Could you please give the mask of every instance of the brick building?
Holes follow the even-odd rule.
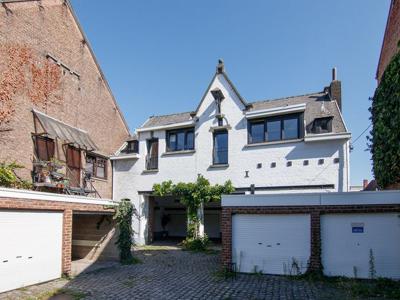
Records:
[[[381,79],[386,67],[389,63],[391,59],[398,50],[399,52],[400,34],[400,0],[391,0],[391,3],[387,21],[382,47],[377,70],[376,77],[379,83]]]
[[[0,0],[0,162],[16,162],[24,167],[18,175],[27,180],[32,180],[36,189],[63,192],[74,194],[92,194],[108,198],[112,196],[112,179],[111,164],[108,157],[116,151],[129,135],[129,129],[73,10],[69,1],[57,0],[28,0],[24,1],[8,0]]]

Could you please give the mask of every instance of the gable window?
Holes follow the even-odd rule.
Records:
[[[43,161],[49,161],[54,157],[55,151],[55,145],[54,140],[46,137],[37,136],[36,139],[36,155],[38,160]]]
[[[194,128],[187,128],[183,129],[167,131],[167,152],[179,151],[188,150],[194,150]]]
[[[103,179],[107,179],[107,159],[106,159],[102,157],[91,154],[87,154],[86,157],[85,171],[88,173],[92,174],[92,176]]]
[[[311,131],[313,133],[317,133],[315,134],[322,133],[328,133],[332,132],[332,123],[333,117],[325,117],[323,118],[318,118],[313,121],[313,125]]]
[[[220,131],[215,131],[213,135],[214,144],[213,151],[213,164],[215,165],[228,164],[228,131],[226,130],[218,130]]]
[[[301,114],[291,114],[289,115],[277,116],[261,119],[253,120],[249,120],[249,132],[248,141],[250,144],[255,143],[270,142],[284,140],[288,140],[297,139],[301,137],[301,132],[300,127],[302,118]]]

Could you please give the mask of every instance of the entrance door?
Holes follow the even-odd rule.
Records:
[[[67,176],[70,180],[70,186],[75,187],[80,187],[81,171],[81,151],[78,149],[72,146],[68,146],[67,151],[66,159],[68,168],[67,171]]]

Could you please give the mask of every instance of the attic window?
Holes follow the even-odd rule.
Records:
[[[137,140],[127,141],[127,145],[122,152],[125,153],[129,154],[130,153],[139,153],[139,144]]]
[[[316,134],[323,133],[328,133],[332,132],[332,123],[333,117],[326,117],[322,118],[317,118],[313,121],[313,125],[311,131],[311,132]]]

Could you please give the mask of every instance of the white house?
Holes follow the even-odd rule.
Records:
[[[161,236],[184,237],[186,233],[186,211],[177,199],[152,197],[152,185],[169,179],[175,182],[193,182],[200,173],[212,183],[222,183],[230,179],[238,193],[340,192],[349,190],[349,140],[351,136],[346,127],[341,112],[341,83],[336,78],[336,71],[333,69],[333,79],[329,86],[319,92],[273,100],[247,102],[239,93],[226,74],[223,62],[219,61],[216,72],[198,106],[195,111],[159,116],[152,116],[137,130],[135,135],[125,143],[112,159],[113,163],[113,194],[115,199],[128,198],[132,200],[140,216],[134,220],[135,239],[137,243],[146,243]],[[205,213],[205,232],[212,238],[220,238],[220,204],[206,206]]]

